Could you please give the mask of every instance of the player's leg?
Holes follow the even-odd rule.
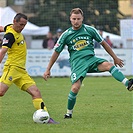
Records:
[[[31,95],[34,107],[37,109],[43,109],[47,111],[47,109],[42,98],[40,91],[37,87],[33,79],[28,75],[26,71],[22,73],[22,70],[21,73],[21,78],[18,79],[15,83],[16,85],[24,91],[25,91]],[[58,124],[58,122],[54,121],[51,117],[48,123],[51,124]]]
[[[14,77],[11,75],[13,75],[13,71],[11,67],[9,66],[4,66],[3,73],[0,79],[0,96],[5,96],[3,95],[7,92],[8,88],[12,85]]]
[[[26,89],[26,93],[27,91],[32,97],[33,104],[36,109],[43,109],[47,111],[47,109],[42,98],[40,91],[37,87],[37,86],[33,84],[34,85],[29,86],[28,88],[28,83],[27,85],[26,83],[23,87],[24,87],[29,89]],[[26,86],[27,86],[27,87],[26,87]]]
[[[76,98],[81,86],[83,80],[86,75],[87,71],[88,71],[87,69],[89,64],[86,63],[85,65],[84,62],[87,62],[85,58],[81,60],[78,59],[71,62],[71,72],[72,70],[71,75],[71,83],[72,81],[71,91],[69,92],[68,99],[67,108],[67,112],[64,117],[65,118],[72,118],[72,115],[74,107],[76,102]]]
[[[68,103],[67,108],[67,112],[64,117],[65,118],[72,118],[73,109],[75,105],[76,101],[76,97],[80,89],[81,85],[81,80],[80,79],[74,83],[71,88],[71,90],[68,96]]]
[[[133,90],[133,79],[128,80],[118,68],[111,63],[109,62],[104,62],[99,65],[98,66],[98,70],[101,71],[109,71],[114,78],[118,81],[123,83],[129,91]]]
[[[27,92],[31,95],[33,102],[34,107],[37,109],[42,109],[40,108],[47,110],[42,99],[39,89],[36,87],[36,84],[32,78],[30,77],[25,69],[22,69],[15,66],[12,67],[14,75],[13,79],[13,83],[17,85],[20,89]]]
[[[26,89],[26,92],[27,92],[31,95],[33,100],[33,104],[36,109],[43,109],[47,111],[47,109],[45,105],[43,99],[42,101],[42,97],[40,91],[37,87],[36,85],[31,85],[30,87],[29,85],[28,89]],[[55,121],[51,118],[50,118],[48,123],[51,124],[57,124],[59,123]],[[26,86],[28,86],[28,84],[25,85],[25,87],[27,88]]]
[[[9,87],[5,84],[1,82],[0,83],[0,97],[4,96],[4,95],[8,89]]]
[[[36,110],[37,109],[43,109],[47,111],[47,109],[42,98],[40,91],[37,87],[35,82],[34,81],[28,74],[26,71],[21,69],[22,70],[18,70],[17,77],[20,77],[13,82],[22,90],[27,92],[31,95],[33,104]]]

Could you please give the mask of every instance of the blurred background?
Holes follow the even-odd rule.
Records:
[[[47,39],[47,35],[49,31],[51,32],[54,39],[57,37],[57,33],[58,31],[62,32],[71,26],[69,20],[69,13],[72,8],[79,7],[83,10],[84,14],[84,23],[93,26],[99,30],[101,30],[104,32],[102,34],[105,39],[108,35],[111,40],[114,48],[123,48],[121,47],[129,48],[133,46],[133,41],[132,39],[133,35],[133,31],[131,31],[131,35],[125,39],[124,41],[123,36],[125,36],[121,28],[121,20],[132,20],[133,18],[133,0],[81,0],[75,0],[77,1],[71,0],[19,0],[0,0],[0,9],[1,7],[0,13],[1,17],[0,20],[0,24],[3,25],[7,23],[13,19],[15,13],[21,12],[27,15],[29,19],[30,24],[28,26],[27,30],[32,29],[37,29],[24,34],[28,43],[28,48],[43,48],[43,39]],[[127,28],[132,29],[133,27],[132,28],[133,23],[128,21],[124,22],[127,23],[131,23],[130,27]],[[123,43],[127,43],[127,39],[130,44],[130,46]],[[14,11],[14,13],[10,12]],[[3,18],[2,16],[3,13]],[[127,32],[129,31],[124,31]]]
[[[41,76],[44,72],[52,54],[54,46],[57,41],[59,37],[65,30],[71,26],[69,19],[69,14],[72,8],[78,7],[82,9],[84,13],[84,23],[94,27],[98,30],[101,35],[108,43],[112,48],[116,54],[120,58],[124,61],[124,67],[119,69],[126,75],[133,75],[133,0],[74,0],[16,0],[0,0],[0,25],[4,26],[12,22],[15,15],[20,12],[25,14],[29,17],[28,22],[23,31],[23,34],[27,43],[27,49],[28,47],[27,56],[27,61],[26,66],[28,73],[32,76]],[[60,57],[55,64],[52,70],[52,76],[69,76],[71,72],[69,62],[69,55],[65,47]],[[96,56],[107,59],[111,62],[113,62],[112,58],[108,55],[98,43],[94,39],[95,52]],[[110,75],[106,71],[105,73],[95,74],[90,74],[95,76]],[[3,66],[6,58],[5,58],[0,66],[1,67],[0,72],[1,76]],[[0,42],[1,44],[4,33],[0,33]]]

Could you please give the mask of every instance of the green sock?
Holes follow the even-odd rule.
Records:
[[[113,65],[109,71],[116,80],[121,82],[126,86],[128,86],[128,79],[126,78],[125,77],[121,71],[114,66]]]
[[[73,93],[71,90],[68,96],[68,104],[67,108],[68,110],[72,110],[73,109],[76,102],[76,97],[77,93]]]

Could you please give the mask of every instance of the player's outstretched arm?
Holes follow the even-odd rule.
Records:
[[[43,76],[44,80],[46,80],[47,82],[47,80],[50,76],[50,71],[53,65],[57,59],[60,53],[56,52],[55,50],[50,60],[46,70]]]
[[[0,63],[1,63],[8,49],[9,48],[4,48],[0,49]]]
[[[118,65],[121,67],[123,67],[124,63],[123,64],[123,60],[119,59],[113,51],[111,47],[110,47],[104,40],[101,44],[107,52],[113,59],[114,60],[114,64],[117,66]]]

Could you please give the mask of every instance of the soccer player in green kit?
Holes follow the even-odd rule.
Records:
[[[129,91],[133,91],[133,79],[128,80],[116,66],[119,65],[117,66],[123,67],[124,63],[123,64],[123,60],[119,59],[110,47],[104,40],[100,35],[97,30],[93,27],[83,24],[83,11],[79,8],[75,8],[71,10],[70,15],[70,19],[72,27],[71,27],[64,32],[60,37],[57,42],[55,46],[55,50],[52,56],[45,72],[43,76],[46,81],[50,76],[50,71],[53,65],[57,59],[59,55],[63,49],[66,44],[67,44],[70,57],[71,71],[71,80],[72,84],[70,92],[68,96],[68,99],[67,112],[64,117],[65,118],[72,118],[73,109],[76,101],[76,97],[80,89],[82,82],[86,75],[88,73],[109,71],[116,80],[123,83]],[[113,59],[114,60],[114,64],[104,59],[95,57],[93,39],[100,43],[102,46]]]

